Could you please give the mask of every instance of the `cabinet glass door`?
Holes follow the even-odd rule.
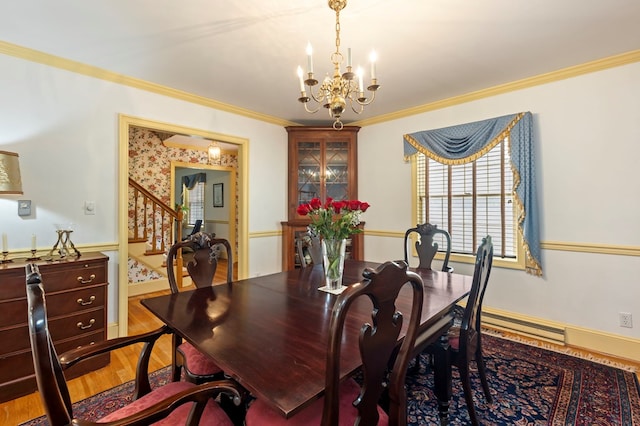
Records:
[[[320,198],[323,196],[321,185],[322,158],[321,145],[319,142],[298,142],[298,149],[297,194],[298,199],[297,204],[308,203],[312,198],[316,197]]]
[[[348,160],[349,148],[347,142],[327,142],[325,149],[325,179],[326,197],[330,197],[337,201],[349,199],[348,174]]]

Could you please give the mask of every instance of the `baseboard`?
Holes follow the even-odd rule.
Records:
[[[107,328],[107,339],[111,339],[119,337],[119,326],[117,322],[115,323],[109,324]]]
[[[560,346],[577,348],[593,353],[602,354],[630,361],[636,363],[640,362],[640,339],[633,338],[574,326],[557,322],[545,320],[516,313],[483,306],[482,319],[483,326],[527,337],[549,342]]]
[[[614,355],[619,358],[630,360],[636,362],[640,362],[640,340],[623,336],[600,332],[598,331],[569,326],[566,329],[566,341],[569,346],[587,348],[591,351]]]

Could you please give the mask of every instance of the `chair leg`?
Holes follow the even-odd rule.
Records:
[[[483,355],[479,346],[476,355],[476,362],[478,370],[479,375],[485,396],[487,402],[492,404],[493,400],[492,396],[490,390],[486,376],[486,369]]]
[[[172,337],[172,347],[173,349],[171,369],[172,381],[176,382],[181,380],[181,371],[183,363],[183,360],[178,358],[179,356],[176,349],[181,342],[180,338],[174,334]]]
[[[477,426],[479,425],[475,408],[474,404],[473,395],[470,382],[468,362],[463,362],[458,367],[460,378],[463,388],[465,400],[470,419],[472,425]]]

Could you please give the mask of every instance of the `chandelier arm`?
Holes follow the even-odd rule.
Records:
[[[316,104],[318,105],[317,108],[313,109],[310,109],[308,106],[308,102],[307,102],[303,104],[304,106],[305,111],[309,113],[315,113],[323,106],[320,104]]]
[[[324,90],[322,86],[318,89],[318,93],[316,94],[313,93],[313,90],[310,86],[309,91],[309,93],[312,99],[316,102],[320,104],[321,104],[324,99],[325,99],[325,93],[324,95],[325,88]]]
[[[364,100],[356,99],[356,101],[359,105],[364,106],[366,106],[370,104],[375,100],[376,92],[377,91],[371,91],[371,97],[370,99],[364,98]]]

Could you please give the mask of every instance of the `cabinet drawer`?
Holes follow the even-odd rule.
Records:
[[[51,262],[41,261],[37,262],[42,275],[45,291],[50,292],[71,289],[99,284],[107,283],[107,257],[101,254],[91,253],[86,256],[73,260]],[[0,300],[26,298],[25,285],[25,262],[19,261],[0,265]]]
[[[9,356],[4,356],[0,355],[0,364],[3,366],[0,369],[0,383],[7,382],[25,376],[30,375],[34,373],[33,360],[29,346],[27,350],[13,354]],[[84,335],[80,337],[55,344],[57,354],[60,355],[64,352],[81,346],[86,345],[104,340],[103,331]],[[89,364],[92,360],[88,360],[79,365]],[[105,365],[102,361],[100,364]]]
[[[75,313],[82,310],[104,306],[106,303],[106,285],[82,288],[78,290],[46,295],[48,313],[48,317],[52,318],[63,315]],[[27,305],[26,298],[22,298],[1,302],[0,300],[0,328],[23,324],[27,324]]]
[[[97,286],[84,288],[70,292],[65,292],[47,296],[47,305],[48,317],[51,318],[72,313],[77,313],[89,309],[103,307],[106,302],[105,300],[106,286]]]
[[[0,346],[0,354],[9,354],[23,350],[30,350],[30,341],[28,327],[25,325],[6,329],[1,331],[0,332],[0,342],[3,342]],[[3,364],[2,369],[6,368]]]
[[[87,263],[80,268],[57,269],[48,271],[43,267],[41,271],[44,288],[46,293],[70,289],[75,289],[88,286],[105,283],[107,282],[107,270],[104,264]]]
[[[99,330],[104,329],[105,325],[105,313],[104,309],[96,309],[96,310],[84,312],[68,317],[60,317],[49,321],[49,329],[52,337],[55,342],[77,336],[81,334],[93,332]]]
[[[30,375],[34,372],[32,355],[30,350],[8,356],[0,356],[0,363],[2,364],[2,368],[0,368],[0,383],[6,382],[25,376]]]

